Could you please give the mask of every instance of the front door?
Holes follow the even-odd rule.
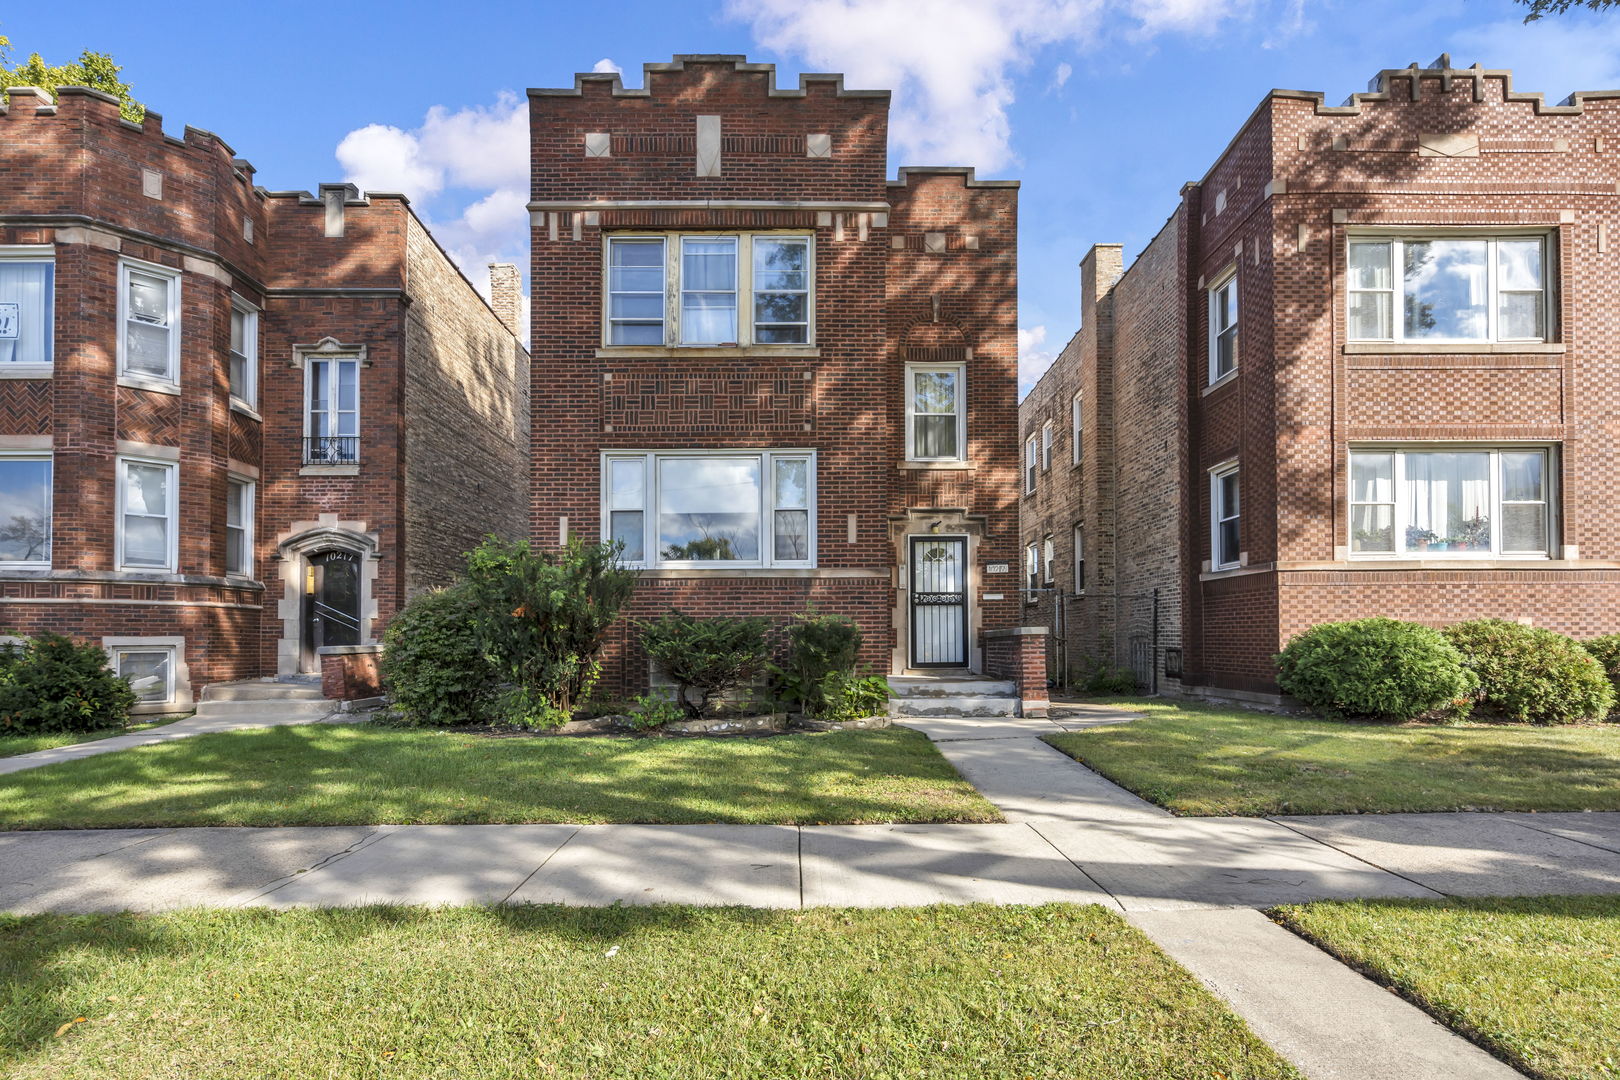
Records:
[[[967,538],[926,535],[910,538],[911,667],[966,667],[968,660],[967,559]]]
[[[302,672],[320,671],[318,649],[324,646],[355,645],[360,643],[360,555],[347,551],[325,551],[308,556],[305,578],[303,624]]]

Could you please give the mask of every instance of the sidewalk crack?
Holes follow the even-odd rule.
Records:
[[[1122,913],[1127,910],[1116,894],[1100,881],[1091,875],[1077,862],[1059,847],[1041,831],[1036,823],[1027,821],[1022,823],[1044,841],[1058,854],[1072,865],[1088,881],[1110,898]]]
[[[579,834],[581,828],[576,826],[573,831],[528,874],[494,906],[503,906],[510,902],[511,898],[519,891],[537,874],[565,847]]]
[[[1350,858],[1413,884],[1438,896],[1450,897],[1454,895],[1435,888],[1426,883],[1343,848],[1326,840],[1310,834],[1284,821],[1269,816],[1262,819],[1284,828],[1310,841],[1345,855]]]

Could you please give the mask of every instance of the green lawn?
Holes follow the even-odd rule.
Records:
[[[1097,1078],[1103,1080],[1257,1080],[1298,1076],[1213,997],[1120,918],[1099,907],[1053,906],[784,912],[708,908],[368,908],[285,912],[201,910],[162,915],[0,917],[0,1072],[11,1078],[124,1080],[187,1077],[625,1078],[675,1080],[707,1078]]]
[[[1620,1075],[1620,896],[1459,899],[1436,901],[1406,900],[1316,903],[1279,909],[1273,914],[1288,926],[1409,999],[1525,1072],[1550,1080],[1609,1080]]]
[[[135,723],[126,727],[87,732],[28,734],[0,734],[0,758],[98,740],[115,736],[141,732],[170,723],[183,717],[177,716],[164,716],[148,722]]]
[[[467,733],[360,725],[311,724],[211,734],[8,775],[0,790],[0,829],[100,827],[429,823],[832,823],[1000,821],[1000,816],[919,733],[900,728],[754,739],[494,738]]]
[[[1550,727],[1507,725],[1384,725],[1347,723],[1185,703],[1121,699],[1148,715],[1142,721],[1047,737],[1051,744],[1125,787],[1177,813],[1191,815],[1241,815],[1478,810],[1620,810],[1620,724]]]

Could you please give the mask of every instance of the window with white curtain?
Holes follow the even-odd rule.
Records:
[[[120,569],[170,571],[175,570],[176,548],[177,468],[173,463],[120,457],[118,461],[119,484],[118,561]]]
[[[47,246],[0,247],[0,365],[31,365],[46,366],[53,363],[54,285],[54,248]]]
[[[1367,236],[1352,238],[1348,245],[1347,302],[1348,339],[1352,341],[1429,342],[1439,343],[1545,341],[1548,333],[1547,237],[1543,235],[1477,236],[1432,236],[1416,237]]]
[[[611,453],[604,456],[603,534],[622,545],[621,558],[627,563],[650,567],[759,566],[807,567],[814,565],[814,454],[807,451],[669,451],[646,453]]]
[[[1211,495],[1212,570],[1235,568],[1241,564],[1241,534],[1239,469],[1235,464],[1217,468],[1210,473]]]
[[[1026,547],[1025,572],[1026,576],[1027,602],[1032,602],[1035,598],[1035,591],[1040,587],[1040,555],[1038,545],[1034,542],[1030,542]]]
[[[689,236],[681,238],[680,296],[680,339],[682,345],[738,343],[738,238],[734,236]]]
[[[906,368],[907,430],[907,459],[921,461],[956,461],[964,458],[965,444],[964,374],[962,366],[927,367],[910,365]]]
[[[1447,447],[1356,450],[1350,456],[1350,552],[1358,557],[1548,557],[1552,549],[1551,451],[1546,448]]]
[[[181,275],[178,271],[148,264],[125,262],[120,264],[119,314],[121,326],[119,341],[119,375],[137,381],[146,381],[174,386],[179,383]]]
[[[611,236],[607,243],[605,343],[612,346],[804,345],[812,343],[814,318],[814,242],[810,234],[744,232],[732,234],[686,233]]]
[[[1055,548],[1053,536],[1047,533],[1043,538],[1042,545],[1042,557],[1044,565],[1044,572],[1043,581],[1045,585],[1050,586],[1054,579]]]

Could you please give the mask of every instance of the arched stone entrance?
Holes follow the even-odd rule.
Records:
[[[278,646],[277,670],[279,675],[314,674],[321,670],[317,650],[324,646],[374,644],[372,629],[376,614],[374,587],[380,555],[377,534],[366,530],[365,522],[339,522],[333,514],[331,521],[297,523],[277,544],[284,592],[278,608],[284,631]]]

